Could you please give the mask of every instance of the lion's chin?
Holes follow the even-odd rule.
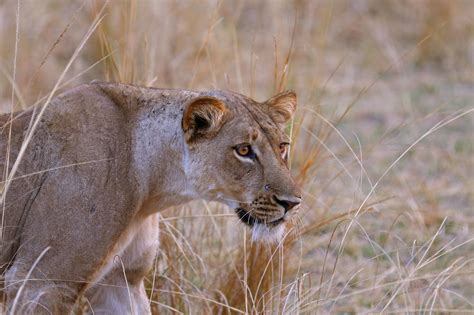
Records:
[[[249,212],[242,208],[237,208],[235,210],[240,220],[247,225],[252,229],[252,240],[256,242],[260,242],[270,244],[279,244],[282,240],[284,236],[285,232],[285,216],[273,221],[266,222],[261,219],[253,217]]]
[[[259,242],[278,245],[283,239],[285,232],[286,228],[285,227],[285,223],[280,223],[279,225],[273,226],[269,226],[265,224],[257,224],[253,225],[252,230],[252,241]]]

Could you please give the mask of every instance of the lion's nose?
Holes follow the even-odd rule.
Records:
[[[280,205],[285,209],[285,213],[297,206],[301,203],[301,198],[295,197],[291,198],[285,197],[278,197],[274,195],[273,198],[276,203]]]

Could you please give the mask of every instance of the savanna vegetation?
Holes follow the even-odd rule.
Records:
[[[154,314],[227,314],[424,313],[474,313],[474,115],[474,3],[468,0],[343,1],[315,0],[274,1],[227,0],[191,1],[140,0],[120,1],[3,0],[0,4],[0,108],[4,113],[44,103],[52,95],[79,84],[97,79],[160,87],[198,89],[227,89],[243,93],[261,101],[282,90],[293,89],[298,93],[299,103],[296,118],[287,128],[292,137],[291,169],[304,191],[304,204],[292,220],[285,238],[280,244],[261,244],[253,241],[249,231],[231,210],[217,204],[200,201],[161,213],[161,251],[146,286]]]

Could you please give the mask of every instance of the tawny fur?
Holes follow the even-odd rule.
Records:
[[[220,90],[205,92],[156,89],[110,83],[93,83],[72,89],[53,99],[42,117],[6,195],[3,234],[0,244],[0,277],[5,279],[6,309],[21,312],[68,314],[81,296],[87,297],[94,311],[115,314],[131,313],[142,314],[150,312],[142,280],[151,268],[158,246],[157,212],[199,198],[223,202],[233,208],[240,208],[240,215],[245,212],[268,231],[273,228],[270,223],[285,216],[285,210],[273,199],[300,200],[300,191],[292,179],[284,156],[280,154],[279,144],[289,142],[280,125],[292,117],[297,100],[293,93],[284,93],[262,104],[236,93]],[[13,122],[8,115],[0,116],[0,123],[3,127],[0,137],[0,169],[5,174],[6,153],[9,148],[10,169],[17,156],[27,131],[38,110],[13,113]],[[236,159],[234,146],[241,143],[251,144],[259,158],[255,160]],[[281,235],[282,224],[274,229]],[[36,263],[28,280],[27,274]]]

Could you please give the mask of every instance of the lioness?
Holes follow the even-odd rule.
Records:
[[[143,282],[152,265],[158,245],[157,212],[199,198],[221,202],[235,209],[239,218],[248,225],[271,234],[281,234],[289,212],[301,203],[301,193],[290,174],[287,163],[289,139],[281,129],[292,116],[296,107],[296,95],[290,91],[279,94],[261,104],[238,93],[220,90],[205,92],[149,88],[113,83],[93,83],[74,88],[53,99],[41,118],[7,192],[4,208],[2,236],[0,244],[0,275],[4,276],[7,312],[64,314],[72,311],[77,300],[85,295],[94,313],[127,314],[148,314],[150,310]],[[35,111],[30,110],[0,117],[0,123],[3,127],[0,138],[1,170],[4,175],[8,157],[10,169],[17,157]]]

